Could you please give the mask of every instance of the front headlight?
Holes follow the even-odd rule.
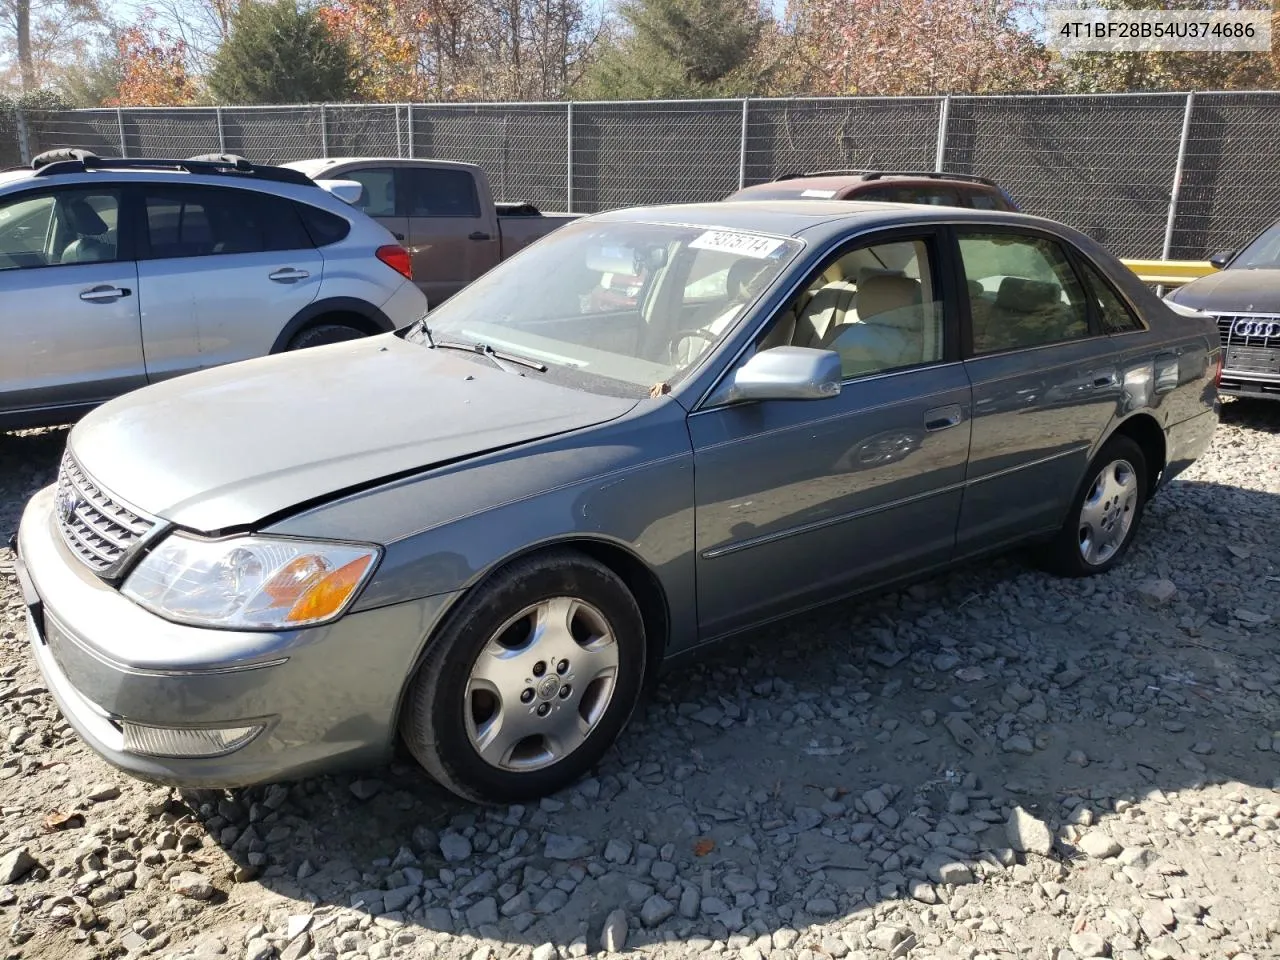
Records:
[[[379,557],[379,549],[368,545],[322,542],[253,536],[207,541],[180,532],[167,537],[141,561],[122,587],[123,594],[165,619],[194,625],[232,629],[289,629],[322,623],[336,618],[347,608],[371,574]]]

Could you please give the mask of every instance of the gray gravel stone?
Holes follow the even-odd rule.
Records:
[[[458,833],[446,833],[439,838],[439,845],[441,854],[447,862],[455,863],[467,860],[471,857],[473,848],[470,840]]]
[[[601,936],[601,943],[602,949],[609,953],[621,952],[625,947],[628,933],[628,921],[626,911],[617,908],[608,915],[604,924]]]
[[[1100,830],[1092,830],[1082,836],[1077,846],[1093,859],[1106,859],[1114,857],[1120,854],[1123,846],[1108,834]]]
[[[1006,823],[1006,833],[1011,847],[1016,851],[1048,856],[1053,848],[1053,836],[1047,825],[1042,821],[1021,807],[1015,807]]]
[[[675,911],[675,907],[662,896],[655,894],[647,899],[641,908],[640,917],[643,924],[650,928],[656,927],[670,917]]]
[[[0,882],[5,884],[17,882],[27,875],[38,863],[30,854],[27,847],[19,847],[0,857]]]
[[[545,837],[544,855],[550,859],[567,861],[584,858],[591,854],[593,847],[592,842],[583,837],[549,833]]]

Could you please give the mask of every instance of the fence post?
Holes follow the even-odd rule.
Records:
[[[123,122],[122,108],[116,107],[116,114],[121,158],[128,158],[125,132]]]
[[[949,93],[942,98],[940,105],[935,163],[935,172],[941,172],[944,168],[944,162],[948,128],[949,110],[951,99]]]
[[[566,143],[566,212],[573,212],[574,166],[573,137],[573,101],[567,102],[566,121],[567,138]]]
[[[409,158],[414,158],[415,150],[415,138],[413,116],[413,104],[409,103],[405,105],[407,116],[407,135],[408,145],[407,154]]]
[[[225,155],[226,153],[225,135],[223,123],[223,111],[221,106],[216,108],[216,119],[219,153]]]
[[[738,187],[741,191],[745,186],[745,179],[747,156],[749,105],[749,98],[744,98],[742,105],[741,134],[740,143]]]
[[[320,106],[320,123],[322,158],[328,158],[328,142],[327,119],[327,113],[326,104],[322,103]]]
[[[16,130],[18,141],[20,159],[25,164],[29,164],[32,158],[30,144],[24,111],[16,108],[15,113]]]
[[[1187,96],[1179,145],[1170,197],[1166,227],[1162,250],[1161,259],[1168,260],[1170,257],[1185,158],[1189,137],[1190,127],[1194,106],[1195,92],[1191,91]]]

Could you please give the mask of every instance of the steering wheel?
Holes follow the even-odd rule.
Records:
[[[705,328],[677,331],[670,339],[668,346],[669,357],[672,362],[676,362],[679,346],[687,339],[693,338],[702,340],[709,344],[715,343],[719,335]]]

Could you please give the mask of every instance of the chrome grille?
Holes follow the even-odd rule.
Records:
[[[88,566],[100,575],[111,575],[127,558],[130,551],[147,537],[156,527],[156,521],[143,516],[111,497],[89,478],[71,455],[63,457],[59,473],[56,503],[56,515],[61,534],[68,547]]]
[[[1223,347],[1238,346],[1269,348],[1280,348],[1280,314],[1263,314],[1230,315],[1220,314],[1215,316],[1218,326],[1220,338]]]

